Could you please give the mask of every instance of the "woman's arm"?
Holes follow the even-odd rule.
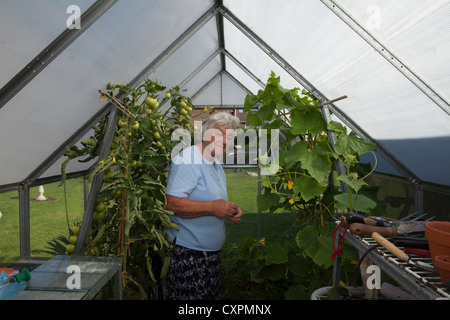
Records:
[[[240,210],[237,204],[221,199],[209,201],[197,201],[185,198],[181,198],[168,195],[166,195],[167,202],[166,205],[166,210],[174,212],[175,215],[185,218],[192,218],[201,216],[206,215],[215,215],[220,218],[229,218],[233,216]]]

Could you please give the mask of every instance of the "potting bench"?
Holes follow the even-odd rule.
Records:
[[[27,286],[20,294],[13,298],[13,300],[88,300],[94,298],[110,279],[114,277],[115,285],[115,298],[120,300],[122,298],[121,285],[122,280],[121,275],[121,267],[120,258],[108,257],[74,256],[64,255],[53,257],[47,260],[32,259],[23,259],[9,266],[14,268],[16,266],[25,267],[29,265],[33,267],[31,271],[31,279],[28,281]]]
[[[398,283],[401,287],[419,300],[450,300],[450,294],[442,283],[439,273],[428,271],[401,261],[393,255],[387,250],[380,246],[373,249],[371,248],[377,245],[376,241],[370,237],[365,238],[352,234],[347,229],[344,238],[362,254],[367,253],[366,257],[382,270],[390,277]],[[340,279],[340,257],[338,256],[335,261],[333,272],[333,286],[338,286]],[[431,258],[410,254],[411,259],[415,261],[421,261],[431,265]],[[340,227],[336,235],[336,243],[341,243],[344,229]]]

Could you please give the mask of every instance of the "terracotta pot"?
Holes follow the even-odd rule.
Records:
[[[429,244],[430,252],[433,264],[435,264],[435,256],[450,256],[450,222],[438,221],[431,221],[426,223],[425,228],[425,236],[427,239]]]
[[[450,256],[442,256],[440,255],[435,257],[435,261],[434,266],[439,269],[439,273],[441,277],[442,282],[445,286],[447,280],[450,279]]]

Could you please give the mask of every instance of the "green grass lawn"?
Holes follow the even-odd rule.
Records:
[[[32,256],[47,256],[39,252],[39,250],[44,250],[50,240],[61,235],[68,235],[66,212],[66,199],[67,201],[67,210],[69,221],[69,225],[81,220],[84,212],[83,183],[82,179],[70,179],[66,181],[66,198],[64,195],[64,186],[59,186],[59,182],[50,184],[44,186],[45,191],[44,196],[55,200],[42,202],[30,201],[30,234],[31,252]],[[19,227],[19,205],[18,192],[11,192],[0,194],[0,211],[3,215],[0,219],[0,266],[4,266],[18,260],[20,255],[19,240],[20,240]],[[35,187],[30,190],[30,199],[35,199],[38,195],[38,188]]]
[[[229,201],[237,203],[243,211],[244,215],[240,223],[236,224],[227,223],[227,243],[232,244],[248,236],[250,236],[256,239],[258,236],[258,220],[261,219],[261,236],[270,241],[271,240],[275,241],[279,237],[286,236],[293,233],[295,229],[294,222],[294,217],[289,213],[278,212],[276,213],[262,212],[259,218],[256,198],[258,193],[258,180],[256,176],[247,173],[256,172],[256,169],[242,170],[236,171],[233,169],[226,169],[228,198]]]
[[[256,198],[258,193],[258,181],[256,176],[247,173],[257,171],[254,169],[244,170],[226,169],[228,194],[228,200],[236,203],[242,208],[244,215],[240,223],[236,224],[226,223],[227,237],[223,252],[224,277],[225,293],[224,298],[233,299],[257,299],[261,297],[272,297],[273,287],[265,285],[246,284],[249,280],[245,274],[238,275],[235,271],[239,248],[245,238],[250,237],[258,239],[258,225],[260,221],[260,235],[268,242],[280,240],[286,237],[294,237],[299,228],[294,224],[294,217],[289,213],[267,213],[258,214]],[[62,235],[68,236],[66,209],[70,227],[76,222],[81,222],[84,212],[83,179],[68,179],[66,183],[66,197],[63,186],[59,186],[59,182],[45,185],[44,197],[55,199],[52,201],[40,202],[30,201],[30,216],[31,222],[30,231],[32,256],[40,257],[49,256],[39,251],[47,249],[47,242]],[[0,219],[0,268],[18,260],[20,256],[19,241],[19,205],[18,192],[0,193],[0,211],[3,215]],[[30,198],[35,199],[38,195],[38,187],[30,189]],[[236,295],[237,290],[240,294]]]
[[[39,250],[45,250],[47,242],[61,235],[68,235],[66,215],[66,201],[70,227],[73,223],[82,221],[84,209],[83,188],[83,179],[68,179],[66,183],[66,198],[64,194],[64,186],[60,186],[59,182],[46,185],[44,195],[48,198],[54,198],[54,201],[38,202],[30,201],[30,216],[31,222],[30,231],[32,256],[46,256]],[[239,224],[227,224],[227,246],[236,246],[242,240],[249,236],[256,239],[258,235],[258,217],[256,199],[258,191],[258,182],[256,176],[247,174],[250,172],[256,172],[255,169],[244,170],[226,169],[229,201],[237,203],[243,210],[244,216]],[[0,194],[0,211],[3,215],[0,219],[0,267],[18,260],[20,255],[19,242],[19,201],[17,192]],[[261,221],[261,236],[269,240],[273,240],[289,231],[293,223],[293,217],[289,214],[280,214],[262,213],[260,217]],[[35,199],[38,195],[38,187],[30,189],[30,198]]]

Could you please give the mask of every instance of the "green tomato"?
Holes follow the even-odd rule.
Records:
[[[134,121],[131,127],[132,129],[137,130],[139,127],[139,122],[138,121]]]
[[[74,235],[78,235],[80,228],[80,227],[76,225],[72,227],[71,230]]]
[[[76,244],[77,240],[77,236],[75,235],[74,235],[69,238],[69,242],[72,244]]]
[[[75,248],[74,244],[68,244],[66,247],[66,252],[70,254],[74,252]]]
[[[157,102],[158,101],[154,98],[150,96],[147,96],[144,101],[145,104],[151,107],[153,107]]]
[[[124,127],[126,125],[126,121],[123,119],[119,119],[118,124],[120,127]]]
[[[104,219],[105,215],[105,211],[99,211],[101,212],[96,212],[94,215],[93,219],[96,221],[100,221],[100,220]]]
[[[106,210],[107,204],[104,202],[99,203],[96,207],[96,211],[102,211]]]

